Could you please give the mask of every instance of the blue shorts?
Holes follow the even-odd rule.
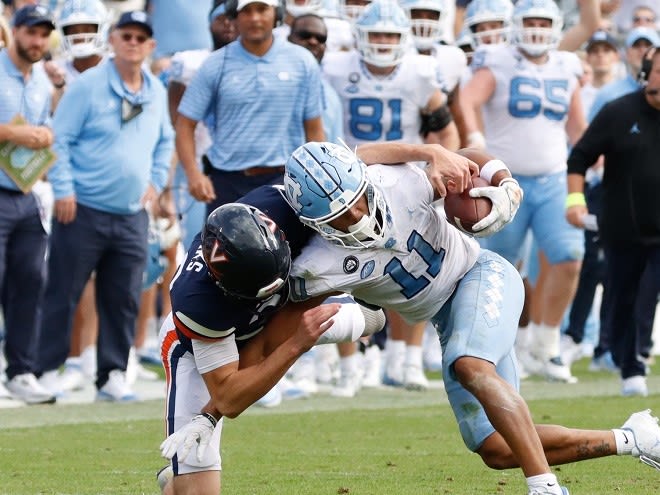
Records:
[[[466,446],[475,452],[487,437],[495,431],[488,419],[482,406],[456,379],[453,366],[458,358],[468,356],[480,358],[495,364],[497,373],[517,390],[519,389],[519,373],[513,348],[524,297],[522,280],[516,269],[499,255],[482,249],[477,261],[459,283],[454,293],[432,320],[439,334],[443,353],[443,377],[446,391]]]
[[[546,256],[551,264],[582,260],[584,253],[584,232],[568,223],[565,217],[565,202],[567,194],[566,173],[561,172],[552,175],[534,176],[514,176],[524,191],[524,199],[513,221],[499,232],[487,238],[483,246],[499,254],[515,265],[521,260],[526,233],[531,228],[538,247]]]

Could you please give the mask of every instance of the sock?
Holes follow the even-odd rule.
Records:
[[[398,360],[403,361],[402,356],[404,356],[406,351],[406,346],[405,341],[401,340],[393,340],[388,338],[385,345],[385,352],[387,360]]]
[[[422,347],[417,345],[410,345],[406,346],[404,366],[412,366],[421,368],[423,367],[422,354]]]
[[[529,348],[530,342],[530,337],[531,333],[528,327],[518,327],[518,329],[515,340],[515,349],[525,349]]]
[[[538,347],[538,352],[543,356],[549,359],[551,359],[560,355],[560,350],[559,346],[560,338],[560,326],[552,326],[544,324],[539,324],[536,333],[536,340]]]
[[[340,358],[340,371],[342,376],[350,376],[357,373],[358,365],[358,361],[359,355],[357,352],[352,355]]]
[[[527,484],[530,492],[534,493],[534,488],[543,488],[543,493],[553,493],[562,494],[561,488],[555,475],[551,473],[543,473],[545,474],[537,475],[526,478]]]
[[[611,431],[614,433],[617,452],[617,455],[630,455],[635,444],[634,434],[631,431],[619,429],[612,429]]]

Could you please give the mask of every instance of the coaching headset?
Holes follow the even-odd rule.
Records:
[[[652,69],[653,63],[653,58],[658,47],[652,45],[645,53],[642,59],[640,70],[638,74],[637,80],[640,85],[645,88],[645,93],[651,95],[655,95],[660,94],[660,88],[647,88],[648,78]]]
[[[226,14],[229,19],[236,19],[238,13],[237,8],[238,4],[238,0],[227,0],[225,4],[226,6]],[[280,1],[275,9],[275,20],[274,27],[279,26],[283,22],[284,16],[284,9]]]

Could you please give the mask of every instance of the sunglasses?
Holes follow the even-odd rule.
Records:
[[[308,40],[314,38],[321,44],[326,43],[327,39],[327,35],[302,30],[293,34],[302,40]]]
[[[123,41],[128,43],[134,39],[135,39],[138,44],[142,44],[146,42],[149,38],[148,36],[141,34],[136,34],[130,33],[124,32],[126,33],[121,33],[120,37]]]

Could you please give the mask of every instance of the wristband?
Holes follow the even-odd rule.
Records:
[[[212,424],[212,425],[214,429],[217,425],[218,420],[212,415],[210,413],[204,412],[199,414],[204,417]]]
[[[583,192],[574,192],[568,194],[566,198],[565,205],[566,209],[576,206],[586,206],[586,200]]]
[[[479,172],[480,177],[491,183],[492,178],[498,171],[505,170],[510,172],[507,166],[500,160],[490,160],[483,166]]]

